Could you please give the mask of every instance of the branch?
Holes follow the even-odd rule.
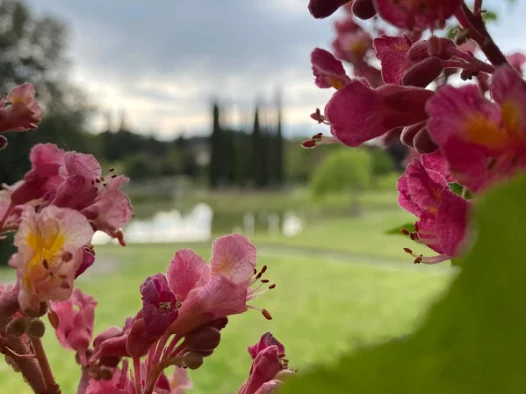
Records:
[[[463,27],[469,30],[469,35],[479,46],[487,58],[495,67],[503,65],[509,65],[509,64],[505,56],[493,40],[488,31],[481,15],[475,15],[464,2],[461,6],[460,10],[456,12],[455,16]]]
[[[53,374],[42,343],[40,338],[31,337],[31,342],[33,346],[38,362],[40,366],[45,383],[47,391],[43,392],[46,394],[60,394],[60,389],[54,378]]]
[[[82,366],[82,374],[77,389],[77,394],[85,394],[88,386],[90,377],[89,372],[89,368],[85,366]]]

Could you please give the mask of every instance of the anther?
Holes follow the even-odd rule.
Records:
[[[266,309],[262,309],[262,315],[268,320],[272,320],[272,316],[271,315]]]
[[[269,287],[269,289],[274,289],[276,286],[276,284],[271,284]]]
[[[402,230],[401,228],[401,233],[405,235],[410,235],[410,233],[407,229],[403,228]]]
[[[49,264],[47,260],[48,259],[43,259],[42,262],[43,265],[46,270],[50,269],[49,268]]]
[[[409,254],[412,254],[413,252],[411,249],[407,248],[403,248],[404,251]]]

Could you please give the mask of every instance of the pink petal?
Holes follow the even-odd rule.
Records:
[[[222,275],[235,284],[240,284],[245,282],[253,275],[256,264],[257,255],[256,248],[249,241],[246,237],[238,234],[233,234],[217,238],[214,242],[212,248],[211,267],[212,273]]]
[[[382,71],[382,76],[385,83],[401,84],[402,77],[407,66],[406,54],[411,47],[411,42],[405,37],[393,37],[382,35],[382,36],[374,40],[374,47],[376,51],[376,57],[381,61]]]
[[[469,202],[460,197],[448,190],[444,190],[441,194],[442,206],[437,213],[435,225],[435,232],[445,253],[451,256],[458,256],[459,250],[466,235],[468,226],[469,210]]]
[[[64,170],[65,174],[70,176],[75,175],[80,175],[90,181],[97,178],[100,178],[101,174],[101,170],[100,165],[97,160],[93,155],[74,152],[67,152],[65,156],[65,165]]]
[[[203,285],[205,283],[210,279],[210,269],[206,262],[201,257],[191,250],[187,249],[180,249],[175,254],[169,265],[167,273],[168,282],[170,288],[177,298],[179,300],[184,301],[187,297],[189,292],[197,286]]]
[[[312,71],[315,77],[315,82],[318,87],[323,88],[328,88],[333,87],[337,89],[340,89],[347,84],[350,80],[346,74],[341,61],[337,60],[331,53],[323,49],[315,48],[311,54]]]

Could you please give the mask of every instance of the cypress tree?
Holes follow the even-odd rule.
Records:
[[[220,109],[216,101],[213,105],[213,119],[212,132],[210,138],[210,159],[208,175],[209,175],[209,186],[212,190],[219,186],[222,175],[221,155],[222,145],[221,137],[220,114]]]
[[[264,149],[260,127],[259,118],[259,110],[257,106],[256,108],[254,118],[253,128],[252,133],[252,147],[251,170],[251,179],[254,183],[256,187],[261,188],[265,186],[264,172],[265,162],[266,157]]]
[[[276,184],[281,187],[283,185],[284,177],[284,157],[282,127],[282,105],[281,94],[279,90],[276,95],[277,117],[276,133],[274,147],[273,159],[275,162],[275,173],[274,173]]]

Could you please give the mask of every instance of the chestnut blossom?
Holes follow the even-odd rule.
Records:
[[[83,246],[91,242],[93,231],[87,219],[80,213],[71,209],[49,206],[36,213],[33,207],[29,206],[23,212],[20,226],[15,236],[14,242],[18,250],[10,259],[9,264],[16,269],[19,289],[18,296],[21,307],[37,309],[40,303],[50,300],[65,301],[71,296],[73,289],[73,281],[83,258]]]
[[[250,354],[253,360],[248,379],[243,383],[238,391],[238,394],[266,394],[274,392],[283,384],[283,380],[295,372],[288,368],[288,361],[285,357],[284,346],[273,337],[271,333],[265,333],[258,343],[248,348]]]
[[[25,82],[23,85],[17,86],[10,91],[5,100],[0,100],[0,133],[6,131],[24,131],[32,129],[36,129],[43,115],[43,111],[35,98],[35,90],[33,85]]]
[[[56,335],[59,342],[64,348],[76,351],[82,364],[86,363],[86,352],[91,342],[93,334],[94,314],[97,303],[91,296],[84,293],[78,288],[73,291],[70,299],[63,301],[52,301],[51,306],[52,314],[56,319],[53,318],[52,323],[54,326]]]
[[[133,214],[133,209],[128,197],[118,188],[128,181],[128,177],[114,174],[112,169],[106,176],[102,175],[100,165],[93,155],[74,152],[65,152],[52,144],[38,144],[33,147],[30,156],[32,168],[24,177],[23,181],[8,188],[13,204],[22,204],[38,199],[36,203],[42,206],[53,205],[60,207],[69,208],[79,211],[88,219],[94,230],[100,230],[117,239],[124,245],[123,235],[120,230],[131,218]]]
[[[430,134],[446,160],[451,171],[459,182],[474,192],[484,189],[498,181],[512,176],[526,168],[526,84],[516,71],[506,65],[496,71],[490,86],[490,92],[493,100],[486,98],[477,85],[471,84],[459,87],[443,86],[427,104],[427,111],[430,116],[428,126]]]
[[[417,255],[410,249],[406,247],[405,251],[415,257],[415,263],[435,264],[459,255],[466,239],[470,209],[470,202],[454,193],[449,189],[447,179],[438,171],[425,168],[421,161],[415,159],[407,167],[405,172],[398,181],[399,205],[405,210],[418,217],[415,227],[415,232],[406,234],[414,241],[426,245],[439,254],[435,256],[429,256]],[[436,158],[430,162],[437,164]],[[437,169],[442,168],[437,165]]]

